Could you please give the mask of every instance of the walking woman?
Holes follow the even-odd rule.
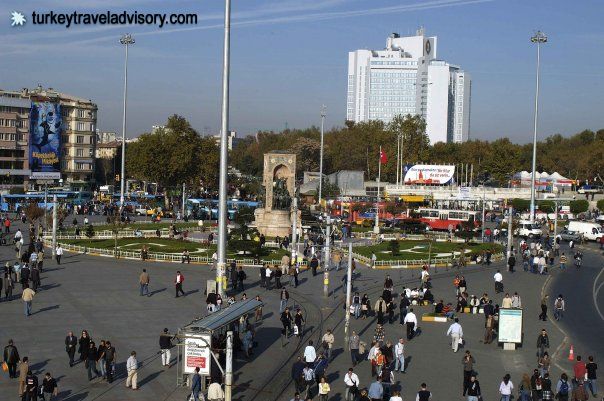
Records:
[[[88,356],[90,346],[90,342],[91,340],[87,331],[83,330],[80,338],[78,344],[79,342],[79,347],[78,351],[80,355],[80,361],[86,361]]]
[[[305,320],[300,309],[297,309],[294,319],[295,326],[297,327],[297,334],[300,339],[302,338],[303,326]]]
[[[9,301],[10,300],[12,299],[12,295],[14,286],[14,284],[12,276],[10,272],[4,274],[4,281],[3,281],[5,296],[5,300]]]
[[[361,301],[361,315],[362,319],[366,319],[368,315],[371,308],[370,300],[366,293],[364,294]]]
[[[519,401],[531,401],[531,382],[529,377],[527,373],[524,373],[520,384],[519,391]]]
[[[514,387],[509,374],[506,374],[503,378],[502,382],[500,384],[499,391],[501,395],[501,401],[511,401],[511,397]]]
[[[328,401],[330,389],[330,387],[329,383],[327,383],[326,379],[323,375],[320,380],[319,387],[319,401]]]

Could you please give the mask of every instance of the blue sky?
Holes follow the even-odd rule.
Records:
[[[232,0],[231,128],[245,135],[263,129],[301,128],[319,124],[321,104],[327,104],[326,126],[342,125],[345,118],[347,53],[358,48],[382,49],[389,33],[411,34],[420,26],[439,38],[439,57],[463,67],[473,78],[471,138],[492,139],[506,136],[516,142],[529,142],[532,134],[535,75],[535,49],[529,39],[535,30],[542,29],[550,38],[542,52],[542,82],[539,137],[555,133],[570,134],[580,130],[604,128],[604,54],[603,1],[597,0],[535,2],[523,0],[303,0]],[[121,131],[121,112],[124,50],[118,41],[122,33],[131,32],[137,40],[130,53],[128,136],[135,136],[166,120],[173,113],[184,114],[200,132],[215,133],[220,123],[223,1],[217,0],[84,0],[3,0],[0,14],[0,89],[19,89],[40,84],[95,101],[99,106],[98,128],[105,131]],[[73,27],[31,25],[30,17],[33,10],[40,12],[82,12],[131,11],[161,13],[196,12],[199,17],[197,25],[159,28],[152,26],[109,26],[93,25]],[[22,27],[10,27],[10,13],[15,10],[25,13],[29,23]]]

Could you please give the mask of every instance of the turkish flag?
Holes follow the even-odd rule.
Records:
[[[388,160],[386,154],[383,150],[380,149],[380,163],[382,164],[386,164]]]

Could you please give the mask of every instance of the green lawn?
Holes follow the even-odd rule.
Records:
[[[204,245],[199,243],[166,238],[122,238],[117,240],[118,248],[122,251],[140,251],[146,244],[150,253],[175,253],[180,254],[186,248],[192,256],[200,256],[211,257],[216,250],[216,245]],[[61,243],[90,247],[90,248],[113,249],[115,245],[115,239],[89,239],[80,239],[60,240]],[[282,256],[286,254],[286,250],[267,248],[269,253],[261,257],[262,260],[279,260]],[[247,258],[243,255],[237,255],[237,251],[232,249],[227,249],[227,256],[230,258]]]
[[[147,230],[168,229],[172,223],[167,222],[155,223],[140,221],[142,222],[135,222],[119,227],[119,231],[125,231],[138,229]],[[179,222],[174,225],[180,230],[187,229],[191,230],[197,228],[198,226],[196,221],[191,221],[189,222]],[[73,235],[76,231],[68,220],[63,223],[66,228],[61,234],[68,235]],[[109,224],[101,224],[99,225],[94,225],[94,230],[97,231],[112,230],[113,226]],[[208,222],[204,222],[204,227],[208,228],[211,224]],[[85,229],[85,225],[80,225],[80,229],[83,233]]]
[[[432,242],[431,253],[430,250],[430,242],[418,240],[402,240],[397,243],[399,243],[399,251],[397,255],[392,254],[389,241],[385,241],[380,244],[369,246],[359,246],[353,248],[354,252],[369,258],[374,252],[378,260],[399,260],[428,259],[430,254],[432,258],[445,257],[451,257],[452,252],[456,252],[458,256],[463,248],[467,257],[474,253],[478,253],[484,250],[491,249],[494,253],[501,252],[502,248],[500,245],[491,243],[481,244],[469,244],[446,242]]]

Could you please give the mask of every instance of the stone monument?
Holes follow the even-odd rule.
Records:
[[[275,151],[264,155],[263,184],[265,192],[264,208],[257,208],[254,213],[255,215],[255,226],[262,235],[273,237],[278,236],[283,237],[291,234],[293,213],[292,208],[292,197],[295,196],[295,185],[296,155],[290,153]]]

